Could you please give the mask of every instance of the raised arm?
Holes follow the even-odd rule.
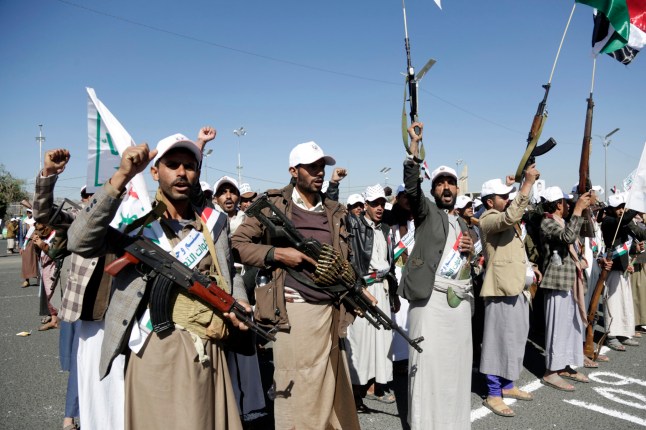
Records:
[[[116,213],[121,202],[128,182],[137,174],[144,170],[157,153],[157,150],[149,150],[146,143],[140,145],[127,148],[124,152],[118,169],[113,175],[94,196],[92,204],[80,212],[68,231],[68,249],[72,252],[76,253],[85,258],[90,258],[103,255],[118,246],[113,242],[115,236],[109,234],[109,225]]]
[[[411,210],[415,218],[416,225],[425,219],[429,212],[428,202],[424,195],[421,186],[422,181],[420,178],[420,164],[424,161],[419,158],[419,145],[422,139],[423,129],[423,123],[415,122],[407,129],[411,140],[409,149],[411,153],[404,162],[404,182],[406,191],[410,204]],[[417,126],[419,129],[419,134],[414,130]]]
[[[70,158],[69,150],[63,149],[50,150],[45,153],[43,170],[37,175],[35,184],[34,199],[32,206],[34,219],[38,222],[45,224],[48,223],[55,210],[53,202],[55,185],[59,174],[63,173]],[[66,223],[71,223],[75,217],[71,214],[67,213],[62,213],[62,221]]]

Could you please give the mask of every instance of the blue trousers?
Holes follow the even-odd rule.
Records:
[[[65,405],[65,417],[78,417],[80,414],[79,406],[78,387],[77,356],[79,337],[79,327],[80,321],[70,323],[59,320],[60,329],[59,346],[59,351],[61,370],[69,372]]]
[[[494,397],[502,397],[502,389],[508,390],[513,388],[514,385],[513,382],[502,377],[494,375],[486,375],[488,391],[488,395]]]

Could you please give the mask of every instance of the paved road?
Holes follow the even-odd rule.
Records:
[[[524,369],[519,385],[533,392],[536,399],[532,402],[515,402],[512,406],[518,416],[506,419],[494,415],[481,405],[484,386],[480,376],[474,372],[471,416],[474,430],[513,429],[635,429],[646,428],[646,337],[645,346],[629,349],[624,353],[609,351],[610,361],[594,371],[584,370],[594,381],[589,384],[577,384],[577,392],[566,393],[542,386],[538,381],[543,372],[543,359],[540,348],[528,341]],[[59,372],[58,331],[37,332],[40,321],[38,314],[38,291],[36,287],[20,288],[20,256],[5,256],[6,240],[0,240],[0,390],[2,397],[0,404],[0,429],[61,429],[67,374]],[[402,376],[396,378],[393,385],[398,402],[388,405],[366,399],[366,404],[374,411],[360,416],[362,428],[380,430],[406,429],[406,379]],[[260,420],[253,428],[267,429],[266,421]],[[33,333],[27,337],[17,337],[16,333],[29,330]]]

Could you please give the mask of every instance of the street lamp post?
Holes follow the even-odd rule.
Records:
[[[238,184],[242,183],[241,173],[242,169],[240,153],[240,138],[241,136],[245,136],[247,133],[243,126],[238,129],[236,129],[232,132],[237,136],[238,136],[238,163],[237,167],[238,177]]]
[[[203,155],[204,159],[204,163],[205,167],[204,172],[205,170],[205,179],[208,184],[208,157],[213,153],[213,149],[208,149]]]
[[[610,145],[611,141],[609,138],[611,136],[615,133],[621,129],[615,128],[614,130],[604,136],[596,135],[602,139],[602,143],[604,147],[604,191],[608,197],[607,176],[607,147]]]
[[[380,170],[381,171],[379,172],[384,174],[384,188],[387,187],[388,183],[387,185],[388,178],[387,173],[392,169],[389,167],[385,167]]]
[[[42,159],[42,145],[45,141],[46,139],[44,135],[43,137],[42,129],[43,125],[41,123],[39,126],[39,134],[40,135],[35,138],[39,145],[39,172],[42,171],[43,164]]]

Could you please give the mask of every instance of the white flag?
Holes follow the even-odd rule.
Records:
[[[434,0],[437,5],[440,9],[442,9],[441,2],[441,0]]]
[[[98,98],[92,88],[86,88],[88,95],[88,143],[89,141],[87,191],[94,194],[112,175],[118,168],[123,153],[127,148],[136,144],[127,131]],[[142,173],[138,173],[127,185],[127,192],[110,226],[122,231],[137,219],[149,213],[152,208],[146,184]],[[143,234],[151,239],[164,249],[170,251],[171,247],[158,222],[153,222],[144,229]]]
[[[633,209],[641,213],[646,213],[646,142],[639,162],[639,164],[634,174],[631,185],[626,197],[626,208]]]

